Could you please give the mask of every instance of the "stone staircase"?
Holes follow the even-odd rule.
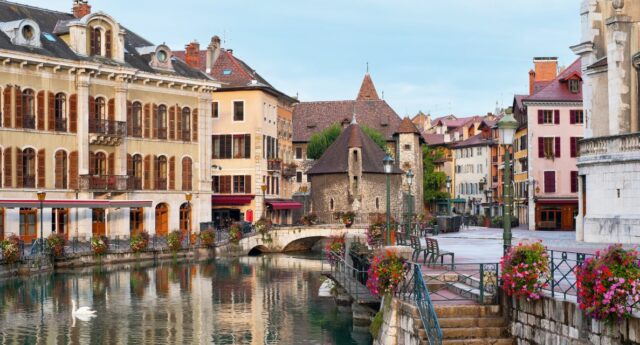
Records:
[[[435,308],[442,331],[443,337],[443,345],[480,345],[484,344],[503,345],[507,345],[516,344],[515,340],[510,337],[508,330],[508,325],[501,313],[500,306],[494,305],[489,306],[471,305],[436,305]],[[424,343],[427,344],[425,334]]]
[[[488,291],[487,287],[484,288],[484,293],[481,293],[480,286],[480,279],[474,277],[456,273],[441,273],[439,274],[426,274],[425,279],[427,286],[432,293],[432,299],[437,301],[441,296],[444,300],[449,294],[445,294],[442,292],[447,291],[459,297],[456,299],[466,299],[478,302],[482,299],[484,304],[491,304],[495,296],[492,292]]]

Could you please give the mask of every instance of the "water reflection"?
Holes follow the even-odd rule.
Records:
[[[350,313],[339,312],[331,299],[319,298],[317,292],[321,282],[320,276],[321,262],[315,258],[277,255],[273,256],[252,257],[195,264],[136,265],[105,269],[90,269],[0,282],[0,343],[58,344],[110,344],[129,343],[152,344],[360,344],[370,343],[366,336],[352,336]],[[87,322],[76,320],[74,328],[71,314],[71,298],[98,311],[98,317]]]

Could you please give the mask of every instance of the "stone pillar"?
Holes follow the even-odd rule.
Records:
[[[617,14],[606,20],[608,68],[609,112],[609,135],[615,135],[629,133],[631,129],[631,95],[630,84],[632,69],[630,60],[631,56],[630,52],[632,21],[630,17],[621,14]]]
[[[87,175],[89,172],[89,134],[88,136],[89,128],[89,104],[88,102],[89,94],[90,76],[82,74],[78,75],[77,88],[77,130],[78,152],[78,161],[79,175]]]
[[[120,80],[120,84],[115,89],[115,120],[126,122],[127,120],[127,84],[126,80]],[[127,140],[125,138],[120,145],[116,147],[115,175],[127,175]]]

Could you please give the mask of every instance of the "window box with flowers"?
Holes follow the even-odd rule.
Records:
[[[130,242],[130,246],[133,252],[137,254],[146,250],[148,246],[149,242],[149,235],[146,231],[142,231],[142,232],[131,237]]]
[[[95,237],[91,237],[91,245],[92,251],[95,256],[100,257],[105,254],[107,253],[109,246],[109,239],[105,236],[99,236]]]
[[[405,276],[405,273],[408,268],[408,266],[405,259],[399,256],[395,252],[387,251],[382,254],[375,256],[371,262],[368,273],[368,278],[366,284],[367,287],[372,294],[376,296],[380,296],[390,295],[396,292],[396,290],[401,284]]]
[[[234,245],[238,245],[240,241],[242,238],[242,230],[239,224],[237,223],[233,223],[229,228],[229,242]]]
[[[200,232],[199,236],[203,245],[208,248],[212,248],[215,247],[215,239],[216,235],[214,230],[212,229],[207,229],[209,230],[204,230]]]
[[[66,240],[63,234],[52,233],[47,239],[48,246],[51,250],[51,253],[54,258],[61,258],[65,256],[64,248]]]
[[[524,244],[520,243],[517,247],[510,248],[506,255],[501,260],[503,281],[502,285],[503,289],[508,296],[512,296],[518,299],[524,298],[528,301],[533,300],[539,300],[542,295],[542,289],[548,285],[546,282],[549,275],[549,259],[545,248],[539,241],[531,244]]]

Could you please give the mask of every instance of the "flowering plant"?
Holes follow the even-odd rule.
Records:
[[[263,217],[262,217],[256,222],[255,227],[256,231],[262,235],[266,235],[271,228],[271,221]]]
[[[109,240],[106,236],[102,235],[103,236],[92,237],[91,240],[91,247],[94,254],[98,256],[106,254],[109,245],[108,244]]]
[[[546,283],[549,272],[549,259],[545,247],[539,242],[525,245],[521,243],[516,247],[509,249],[507,253],[501,260],[503,280],[502,286],[507,295],[530,300],[537,300],[541,298],[541,290],[549,285]]]
[[[368,273],[368,279],[366,283],[367,288],[375,295],[380,296],[394,293],[404,278],[404,273],[408,267],[405,259],[388,250],[385,254],[376,256],[372,260]]]
[[[130,242],[130,246],[132,250],[134,253],[138,253],[143,251],[148,248],[149,238],[149,234],[145,231],[143,231],[131,237]]]
[[[170,250],[174,253],[178,252],[182,247],[183,233],[179,230],[175,230],[173,231],[167,235],[167,244]]]
[[[331,263],[335,263],[338,259],[336,255],[340,257],[340,258],[344,258],[345,254],[345,236],[344,234],[340,236],[331,236],[330,241],[325,250],[327,256],[327,260]]]
[[[576,275],[576,284],[578,292],[578,302],[580,307],[587,315],[599,320],[604,320],[609,323],[631,317],[632,311],[632,305],[640,301],[640,263],[638,259],[638,250],[626,250],[620,245],[610,246],[605,252],[596,252],[596,256],[585,260],[583,264],[578,267]]]
[[[0,248],[2,252],[4,259],[9,263],[14,263],[20,259],[19,241],[20,241],[19,237],[12,233],[9,237],[2,241],[0,241]]]
[[[236,245],[239,243],[242,237],[242,232],[239,224],[235,223],[230,226],[229,231],[229,242]]]
[[[355,218],[355,213],[351,211],[350,211],[343,213],[340,218],[342,219],[341,220],[346,227],[350,227],[353,223]]]
[[[368,244],[373,247],[377,247],[381,246],[384,242],[384,236],[385,232],[386,222],[383,215],[378,215],[373,223],[368,227],[366,231],[367,241]]]
[[[211,248],[215,246],[215,231],[212,229],[207,229],[209,230],[204,230],[200,232],[200,237],[203,244],[207,247]]]
[[[53,233],[47,238],[47,242],[51,250],[54,257],[59,258],[64,256],[64,248],[66,241],[64,235],[55,233]]]
[[[310,214],[302,216],[300,220],[301,224],[309,226],[310,225],[314,225],[318,224],[318,216],[314,213],[310,213]]]

